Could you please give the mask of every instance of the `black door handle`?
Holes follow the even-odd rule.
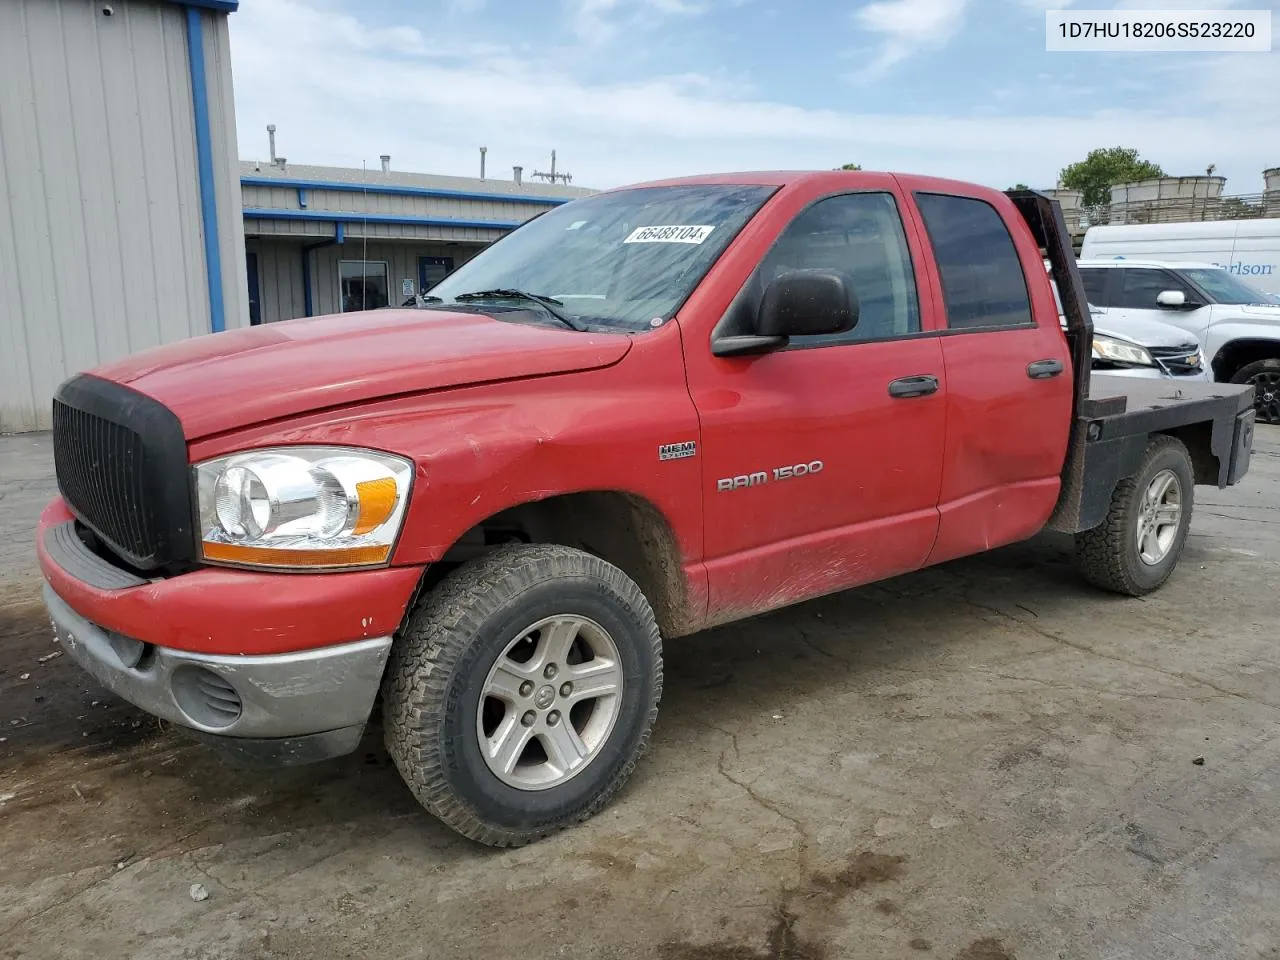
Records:
[[[937,378],[929,375],[921,375],[896,379],[890,382],[888,386],[889,396],[897,398],[907,398],[927,395],[936,393],[939,387]]]
[[[1064,363],[1057,359],[1045,359],[1030,363],[1027,368],[1027,376],[1033,379],[1045,379],[1055,377],[1064,371]]]

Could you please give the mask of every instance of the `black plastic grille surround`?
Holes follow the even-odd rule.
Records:
[[[1200,365],[1188,361],[1198,359],[1199,343],[1189,343],[1183,345],[1171,347],[1148,347],[1149,351],[1153,357],[1159,360],[1173,373],[1188,374],[1200,372]]]
[[[69,508],[105,547],[136,569],[151,571],[193,560],[192,499],[185,439],[179,419],[163,404],[126,386],[80,374],[61,384],[53,400],[53,447],[58,487]]]

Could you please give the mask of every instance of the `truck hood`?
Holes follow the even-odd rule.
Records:
[[[1251,319],[1276,322],[1280,320],[1280,303],[1274,304],[1254,304],[1235,307],[1241,314]]]
[[[188,440],[322,408],[435,389],[593,369],[618,362],[630,350],[631,340],[627,335],[577,332],[530,324],[500,321],[483,314],[429,310],[377,310],[274,323],[199,337],[145,351],[90,371],[97,377],[123,383],[162,402],[179,417]]]
[[[1093,319],[1095,332],[1100,334],[1129,340],[1146,347],[1174,347],[1190,344],[1198,344],[1198,339],[1194,334],[1171,324],[1156,320],[1132,317],[1120,319],[1111,317],[1105,314],[1095,314]]]

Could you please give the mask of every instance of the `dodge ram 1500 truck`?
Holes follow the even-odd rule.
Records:
[[[52,401],[58,495],[42,514],[36,539],[48,610],[64,649],[103,685],[137,706],[246,760],[293,764],[353,751],[377,711],[391,759],[419,802],[458,832],[491,846],[527,843],[598,812],[625,782],[646,747],[662,693],[662,643],[696,631],[1056,530],[1075,534],[1083,576],[1109,590],[1141,596],[1169,578],[1188,535],[1194,484],[1233,485],[1248,469],[1254,416],[1250,386],[1090,376],[1091,322],[1059,207],[1040,193],[1006,193],[950,180],[867,172],[706,176],[610,190],[559,206],[510,233],[434,287],[426,307],[303,319],[210,335],[163,347],[69,378]],[[1067,329],[1060,327],[1050,276],[1061,294]]]

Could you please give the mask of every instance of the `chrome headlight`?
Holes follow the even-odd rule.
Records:
[[[387,562],[405,514],[413,468],[411,461],[393,455],[354,448],[312,446],[267,448],[214,459],[196,465],[202,559],[214,563],[308,569],[381,565]]]
[[[1092,358],[1123,364],[1141,366],[1156,366],[1154,359],[1148,350],[1141,346],[1095,333],[1092,344]]]

